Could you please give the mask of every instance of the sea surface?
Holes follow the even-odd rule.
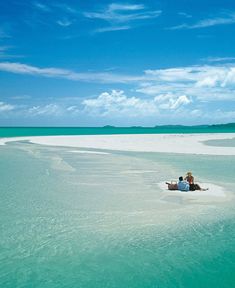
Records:
[[[235,164],[235,156],[218,156],[127,152],[91,149],[79,149],[62,147],[44,146],[20,140],[0,147],[0,233],[0,287],[9,288],[55,288],[59,287],[100,288],[175,288],[180,287],[205,288],[209,287],[228,288],[235,287],[235,182],[234,178]],[[179,193],[170,195],[159,187],[159,183],[169,180],[176,180],[179,175],[183,175],[190,169],[200,183],[212,183],[224,188],[229,197],[191,200]],[[235,147],[235,142],[213,142],[207,145]],[[6,135],[6,129],[4,136],[21,136],[25,133],[36,133],[32,127],[25,131]],[[44,131],[51,128],[36,128]]]
[[[230,124],[210,125],[189,126],[173,125],[167,126],[145,127],[115,127],[111,126],[99,127],[0,127],[0,137],[5,137],[28,136],[39,136],[62,135],[96,135],[119,134],[147,134],[178,133],[235,133],[235,122]]]

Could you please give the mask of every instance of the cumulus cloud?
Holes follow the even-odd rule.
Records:
[[[214,78],[213,76],[207,77],[203,79],[197,81],[195,85],[197,87],[215,87],[216,84],[219,79],[215,74]]]
[[[157,107],[153,101],[144,100],[136,97],[127,97],[123,91],[112,90],[111,92],[104,92],[100,94],[97,98],[89,99],[84,100],[82,104],[83,104],[86,111],[92,114],[98,114],[102,116],[112,115],[118,117],[123,117],[124,115],[128,117],[133,116],[141,116],[145,115],[154,114],[158,111]]]
[[[153,98],[144,99],[132,96],[133,97],[129,97],[125,95],[124,91],[113,90],[110,92],[104,92],[100,94],[97,98],[89,99],[84,100],[82,104],[84,105],[85,111],[90,112],[88,113],[104,116],[124,116],[128,117],[147,116],[160,115],[162,109],[176,110],[181,107],[190,103],[191,102],[186,95],[182,95],[178,97],[172,94],[163,95]]]
[[[170,109],[176,109],[183,105],[186,105],[190,103],[191,102],[189,98],[185,95],[183,95],[179,96],[176,100],[177,101],[172,100],[174,101],[171,101]]]
[[[166,109],[175,110],[188,104],[192,102],[186,95],[178,95],[171,93],[167,93],[169,94],[163,94],[155,97],[154,99],[155,103],[158,103],[158,107],[161,109]]]
[[[208,100],[212,101],[223,100],[234,100],[235,78],[235,67],[229,65],[221,66],[215,66],[206,65],[202,66],[197,66],[176,68],[152,70],[145,71],[146,79],[148,78],[148,82],[136,89],[138,92],[154,96],[162,94],[171,93],[178,95],[186,95],[199,100]]]

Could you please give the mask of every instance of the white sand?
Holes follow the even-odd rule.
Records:
[[[10,141],[28,140],[34,143],[45,145],[60,146],[82,148],[104,149],[111,150],[133,151],[146,152],[155,152],[178,153],[195,154],[218,155],[235,155],[235,147],[221,147],[205,145],[202,141],[225,139],[231,139],[235,138],[235,133],[212,133],[208,134],[151,134],[117,135],[95,135],[63,136],[45,136],[27,137],[5,138],[0,138],[0,146]]]

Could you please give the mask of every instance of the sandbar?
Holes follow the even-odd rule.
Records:
[[[109,135],[88,135],[66,136],[34,136],[26,137],[4,138],[0,138],[0,145],[4,145],[8,142],[15,141],[23,141],[27,140],[33,143],[44,145],[69,147],[80,148],[102,149],[107,150],[131,151],[140,152],[150,152],[173,153],[193,154],[210,155],[235,155],[235,147],[230,147],[212,146],[206,145],[205,141],[212,140],[231,139],[235,139],[235,133],[206,133],[204,134],[153,134]]]

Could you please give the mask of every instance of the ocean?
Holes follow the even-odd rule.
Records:
[[[41,136],[64,135],[96,135],[119,134],[162,134],[168,133],[172,134],[183,133],[235,133],[235,122],[230,124],[210,125],[189,126],[173,125],[167,126],[145,127],[115,127],[111,126],[99,127],[0,127],[0,137],[8,137],[31,136]]]
[[[235,156],[183,155],[185,154],[128,152],[92,149],[80,149],[64,147],[43,146],[25,141],[17,141],[0,147],[0,191],[1,197],[0,208],[0,287],[8,288],[19,287],[49,288],[53,287],[106,288],[144,288],[211,287],[226,288],[235,287],[235,211],[234,186]],[[169,194],[160,188],[159,184],[192,170],[197,180],[203,183],[211,182],[229,192],[229,197],[208,198],[203,196],[196,199],[187,198],[184,194]],[[0,128],[0,137],[39,135],[98,134],[129,133],[130,129],[135,134],[146,128],[107,128],[73,128]],[[211,141],[208,145],[235,147],[235,141]],[[191,133],[182,128],[178,127],[178,133]],[[172,129],[177,127],[168,127],[168,133],[175,133]],[[204,132],[214,128],[200,127]],[[230,128],[230,132],[234,132],[234,128]]]

